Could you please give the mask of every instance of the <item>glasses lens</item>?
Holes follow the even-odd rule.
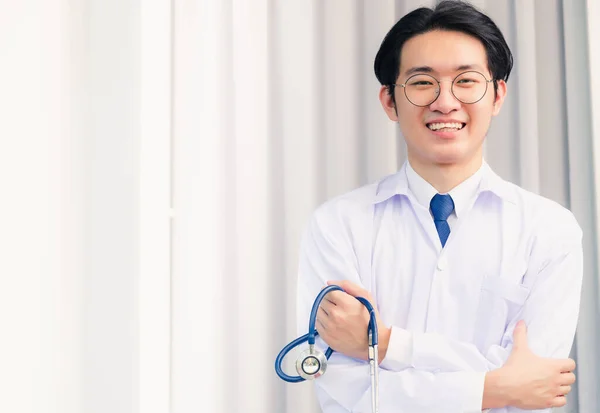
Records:
[[[436,99],[439,92],[439,84],[432,76],[421,74],[417,74],[406,80],[405,87],[405,93],[408,100],[413,104],[417,106],[428,106]]]
[[[475,72],[465,72],[457,77],[452,84],[452,92],[457,99],[462,102],[468,104],[477,102],[482,99],[486,92],[487,88],[487,82],[485,78],[481,73]]]

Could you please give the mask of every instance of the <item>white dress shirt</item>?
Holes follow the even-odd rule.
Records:
[[[452,197],[455,208],[451,215],[446,219],[451,230],[459,217],[474,200],[477,195],[477,190],[481,180],[483,165],[476,173],[451,190],[448,194]],[[409,162],[407,160],[406,165],[406,175],[408,188],[418,203],[426,209],[430,209],[430,204],[431,200],[438,192],[432,185],[414,171]]]
[[[567,358],[572,345],[578,317],[582,277],[582,232],[571,212],[554,202],[524,190],[498,177],[485,162],[476,174],[451,191],[456,207],[449,237],[443,249],[429,210],[429,198],[436,192],[406,164],[395,174],[326,202],[313,213],[302,240],[299,265],[297,314],[299,334],[306,334],[312,302],[328,280],[346,279],[371,291],[384,323],[392,329],[387,355],[380,365],[380,413],[472,413],[481,412],[485,372],[501,367],[511,353],[513,328],[520,319],[527,323],[529,348],[539,356]],[[333,352],[326,373],[315,381],[316,393],[324,413],[371,413],[369,363]],[[508,407],[491,412],[516,413],[521,409]],[[324,350],[327,346],[319,337],[317,345]]]

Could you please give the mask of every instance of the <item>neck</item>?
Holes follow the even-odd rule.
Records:
[[[420,162],[409,155],[408,159],[412,168],[424,179],[436,189],[440,193],[447,193],[464,181],[476,173],[478,169],[482,166],[483,160],[482,156],[475,157],[467,163],[455,164],[428,164]]]

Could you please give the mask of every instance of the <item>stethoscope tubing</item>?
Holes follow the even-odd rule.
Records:
[[[308,333],[294,340],[285,346],[279,353],[275,361],[275,368],[276,372],[281,379],[287,382],[294,383],[305,381],[301,376],[291,376],[282,371],[282,363],[285,356],[294,348],[307,341],[310,346],[314,346],[318,333],[316,329],[316,322],[317,314],[320,304],[325,296],[330,292],[335,291],[340,291],[345,292],[342,288],[336,285],[329,285],[321,290],[314,302],[311,310],[309,322],[309,329]],[[362,297],[354,297],[359,301],[367,308],[370,318],[368,328],[370,339],[369,346],[374,348],[378,343],[378,332],[374,308],[366,298]],[[329,347],[325,353],[326,358],[329,359],[334,350]]]

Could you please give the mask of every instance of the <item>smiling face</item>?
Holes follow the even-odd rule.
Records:
[[[425,77],[414,77],[407,83],[410,77],[417,74],[429,75],[440,81],[439,95],[435,101],[427,106],[416,106],[408,100],[403,87],[397,86],[393,89],[396,107],[385,86],[380,89],[380,99],[389,118],[398,122],[407,144],[408,158],[413,167],[427,168],[445,165],[454,165],[467,167],[473,164],[475,169],[481,164],[483,142],[490,125],[492,117],[499,113],[506,93],[506,83],[501,80],[497,81],[498,89],[495,97],[493,82],[487,83],[487,89],[484,96],[476,103],[466,104],[456,98],[470,95],[468,90],[478,79],[484,83],[492,78],[485,48],[477,38],[460,32],[434,30],[411,38],[402,47],[399,75],[396,81],[397,85],[406,84],[410,96],[427,96],[428,79],[433,81],[433,94],[438,87],[434,79]],[[467,71],[481,72],[485,79],[474,73],[467,73],[455,82],[454,95],[451,90],[452,81],[459,75]]]

